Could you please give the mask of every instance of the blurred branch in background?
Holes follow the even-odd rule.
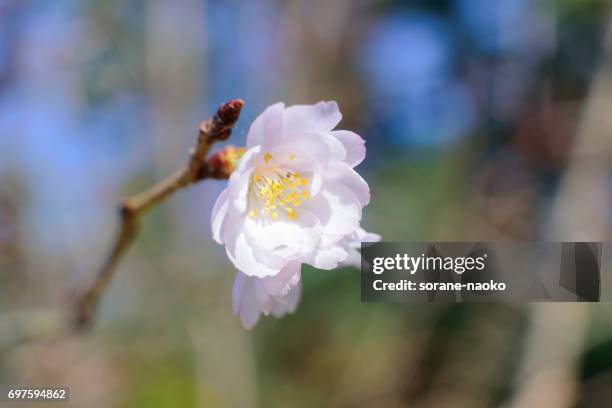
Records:
[[[589,316],[587,305],[582,303],[539,303],[532,306],[531,313],[530,329],[527,335],[526,349],[521,358],[521,367],[517,377],[519,379],[518,388],[507,408],[525,408],[530,407],[553,408],[567,408],[575,406],[578,395],[579,379],[579,365]]]
[[[593,79],[590,95],[585,102],[582,121],[579,127],[568,167],[560,186],[559,192],[553,206],[551,221],[547,237],[556,241],[605,241],[610,236],[610,175],[612,156],[612,121],[610,99],[612,92],[612,64],[610,60],[612,53],[612,22],[609,21],[604,39],[600,69]]]
[[[507,391],[505,386],[515,373],[515,361],[513,357],[519,350],[520,338],[524,335],[525,315],[521,309],[497,304],[487,304],[486,309],[479,304],[460,303],[447,306],[441,310],[439,317],[432,319],[430,333],[424,344],[415,364],[407,367],[405,378],[407,379],[401,392],[405,406],[416,407],[486,407],[497,406],[500,400]],[[468,369],[474,362],[478,362],[478,370]]]
[[[75,303],[76,321],[71,320],[73,316],[60,308],[52,309],[26,309],[13,313],[6,313],[0,316],[0,327],[11,328],[0,335],[0,352],[7,350],[16,345],[37,340],[48,340],[60,338],[69,333],[72,325],[78,329],[91,324],[93,312],[103,293],[115,273],[116,267],[137,234],[140,217],[150,209],[180,189],[205,179],[226,179],[230,173],[218,154],[205,159],[213,143],[228,139],[244,104],[242,100],[236,99],[223,104],[217,111],[214,117],[201,124],[197,144],[191,152],[190,160],[186,166],[143,192],[124,200],[121,206],[121,224],[111,250],[95,278],[85,290],[77,293]]]
[[[552,218],[547,232],[550,239],[573,241],[605,241],[609,236],[610,228],[609,223],[610,171],[612,156],[612,117],[610,113],[610,96],[612,92],[612,63],[609,58],[612,51],[612,20],[609,20],[605,37],[602,62],[591,86],[590,94],[586,102],[582,122],[579,128],[568,168],[562,180],[559,192],[553,204]],[[579,381],[579,365],[587,329],[589,316],[587,305],[582,303],[563,304],[541,303],[533,306],[531,313],[531,328],[528,336],[526,350],[523,356],[518,389],[509,407],[516,408],[537,406],[542,407],[571,407],[577,404]]]
[[[241,99],[234,99],[221,106],[213,118],[201,124],[197,144],[191,152],[191,156],[187,165],[170,176],[162,180],[147,190],[123,201],[120,209],[121,219],[121,225],[110,252],[99,271],[94,281],[83,292],[78,294],[75,305],[76,309],[76,327],[83,327],[89,325],[92,319],[92,314],[103,292],[114,275],[118,263],[131,244],[138,230],[138,224],[140,217],[152,207],[161,202],[178,190],[199,181],[209,178],[223,179],[228,177],[229,173],[216,161],[214,156],[207,162],[206,156],[213,143],[227,139],[231,135],[231,130],[237,121],[244,103]]]

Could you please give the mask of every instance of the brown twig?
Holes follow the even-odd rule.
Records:
[[[238,118],[244,103],[238,99],[230,101],[219,107],[214,117],[202,123],[200,127],[196,146],[192,149],[187,165],[148,189],[122,201],[120,209],[121,224],[111,250],[98,272],[93,282],[83,291],[77,295],[75,305],[76,318],[75,323],[76,328],[82,328],[90,325],[92,321],[92,316],[102,294],[115,274],[116,267],[134,239],[138,231],[140,217],[148,210],[168,197],[178,190],[201,180],[210,178],[217,179],[223,179],[229,176],[222,166],[217,166],[218,160],[206,160],[207,155],[213,143],[227,139]]]

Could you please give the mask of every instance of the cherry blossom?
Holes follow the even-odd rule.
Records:
[[[364,140],[354,132],[335,129],[342,117],[336,102],[321,102],[314,105],[298,105],[287,107],[281,102],[270,106],[254,121],[248,132],[246,149],[214,207],[211,222],[214,241],[224,245],[229,258],[238,270],[233,293],[234,312],[240,316],[245,327],[249,328],[255,325],[261,313],[278,317],[295,310],[300,296],[300,270],[303,263],[322,269],[331,269],[351,263],[358,264],[360,257],[357,249],[361,241],[377,241],[380,237],[361,230],[362,208],[370,202],[369,186],[353,168],[363,161],[366,152]]]

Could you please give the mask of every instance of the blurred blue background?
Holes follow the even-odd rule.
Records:
[[[359,169],[372,188],[372,203],[365,211],[364,226],[389,241],[458,240],[608,240],[611,226],[612,104],[610,9],[606,0],[334,0],[165,1],[122,0],[48,1],[0,0],[0,350],[0,384],[69,384],[73,395],[71,406],[282,406],[453,406],[609,406],[612,396],[612,326],[607,305],[548,308],[493,305],[419,306],[360,304],[358,270],[304,271],[305,293],[297,313],[280,321],[265,319],[254,332],[244,332],[229,310],[233,267],[210,237],[209,215],[223,182],[207,181],[180,193],[147,215],[140,235],[103,300],[99,321],[92,334],[19,345],[11,317],[32,311],[44,324],[45,312],[64,303],[70,286],[92,275],[106,251],[117,223],[116,208],[121,197],[140,191],[184,163],[200,122],[211,115],[219,104],[236,97],[247,103],[229,144],[242,145],[250,122],[267,106],[280,100],[290,105],[336,99],[345,117],[339,127],[358,131],[367,141],[368,157]],[[551,340],[575,332],[580,345],[568,361],[568,381],[544,382],[535,400],[525,397],[523,384],[538,376],[527,369],[534,360],[530,340],[542,330]],[[537,322],[541,314],[561,319],[550,327]],[[566,397],[559,404],[544,402],[549,391]]]

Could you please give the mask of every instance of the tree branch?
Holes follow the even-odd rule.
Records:
[[[214,117],[201,123],[196,146],[190,152],[190,157],[186,166],[142,192],[124,200],[120,207],[120,214],[121,224],[110,252],[100,268],[93,282],[84,290],[76,295],[75,310],[76,317],[74,325],[77,329],[86,327],[91,324],[94,311],[104,291],[115,274],[116,267],[131,244],[137,234],[141,216],[151,208],[173,194],[178,190],[205,179],[226,179],[229,175],[223,167],[218,165],[218,160],[206,160],[207,155],[213,143],[227,139],[240,114],[244,102],[238,98],[230,101],[219,107]]]

